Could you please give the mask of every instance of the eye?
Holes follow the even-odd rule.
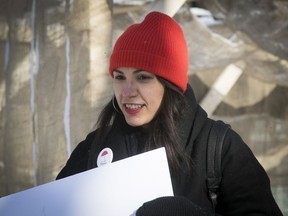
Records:
[[[152,75],[142,74],[138,74],[137,77],[138,80],[143,81],[147,81],[154,78],[153,77]]]
[[[117,80],[125,80],[125,76],[121,74],[114,74],[114,79]]]

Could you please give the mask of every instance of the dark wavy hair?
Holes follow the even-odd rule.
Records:
[[[184,145],[180,143],[179,129],[180,123],[183,118],[182,114],[186,104],[183,92],[176,86],[170,82],[160,77],[156,78],[161,82],[165,89],[164,94],[160,108],[151,122],[141,128],[141,134],[138,138],[140,153],[161,147],[165,147],[169,165],[171,172],[178,173],[187,170],[184,168],[189,168],[189,157],[185,154]],[[109,126],[114,124],[119,118],[124,118],[115,99],[113,106],[113,98],[104,108],[100,114],[96,125],[99,131],[100,138],[103,142],[109,131]]]

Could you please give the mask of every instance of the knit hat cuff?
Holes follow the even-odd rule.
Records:
[[[117,68],[124,67],[130,67],[144,70],[150,72],[167,80],[173,83],[179,87],[184,93],[187,87],[188,77],[182,74],[187,74],[188,68],[178,68],[181,66],[172,62],[172,61],[157,55],[151,55],[151,53],[147,53],[130,50],[125,51],[114,51],[110,58],[110,63],[109,72],[112,77],[113,70]],[[179,73],[179,76],[175,75],[175,74]]]

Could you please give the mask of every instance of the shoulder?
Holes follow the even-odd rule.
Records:
[[[87,151],[89,151],[93,142],[96,138],[97,132],[97,130],[94,131],[89,133],[83,141],[82,141],[77,145],[72,153],[70,158],[73,157],[81,157],[82,154],[86,154]]]
[[[64,167],[57,176],[56,179],[58,179],[73,175],[87,170],[88,168],[88,164],[89,154],[91,147],[92,144],[95,140],[97,136],[97,130],[95,130],[87,135],[85,139],[78,144],[73,151]]]
[[[264,212],[268,215],[273,215],[272,212],[277,211],[277,206],[271,192],[270,181],[268,175],[247,144],[243,140],[238,133],[231,129],[230,128],[225,138],[222,153],[222,180],[220,188],[221,192],[220,200],[218,208],[220,208],[222,212],[234,211],[241,215],[245,212],[255,212],[260,211]]]
[[[238,161],[238,165],[241,162],[245,162],[247,159],[247,163],[251,164],[251,162],[256,163],[258,167],[259,166],[260,166],[255,156],[248,145],[247,145],[238,133],[232,129],[230,129],[227,133],[224,142],[223,151],[222,151],[224,163],[234,162]]]
[[[240,135],[235,131],[233,129],[229,129],[225,137],[222,152],[222,169],[232,169],[239,174],[242,170],[243,171],[247,174],[249,172],[253,172],[255,175],[255,172],[259,171],[258,175],[259,174],[264,175],[266,173],[261,165],[250,148],[244,141]]]

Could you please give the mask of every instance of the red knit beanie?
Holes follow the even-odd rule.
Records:
[[[177,23],[177,22],[167,15],[159,12],[150,12],[145,18],[143,22],[132,25],[126,29],[124,33],[117,40],[110,58],[110,62],[109,73],[113,76],[113,70],[122,67],[130,67],[144,70],[150,72],[167,80],[179,87],[185,92],[188,81],[187,73],[188,71],[188,54],[186,42],[181,28]]]

